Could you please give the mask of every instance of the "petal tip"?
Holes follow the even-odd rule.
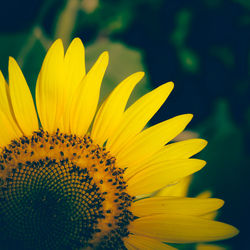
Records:
[[[200,139],[201,145],[202,145],[202,149],[206,147],[208,143],[208,141],[204,139]]]
[[[236,236],[240,233],[239,229],[238,229],[235,227],[231,225],[224,223],[221,224],[224,226],[224,235],[223,239],[228,239]]]
[[[190,160],[189,158],[189,162],[191,160],[192,162],[193,160],[193,162],[196,166],[197,170],[194,172],[196,172],[200,170],[205,167],[205,165],[208,163],[206,161],[199,159],[191,158]]]
[[[109,60],[107,59],[109,59],[109,55],[108,51],[104,51],[101,55],[103,59]]]
[[[104,51],[100,56],[99,55],[98,62],[104,65],[105,67],[106,68],[108,64],[109,60],[109,55],[108,51]]]
[[[57,44],[61,43],[62,44],[63,43],[61,38],[59,38],[55,40],[53,44]]]
[[[79,37],[75,37],[72,41],[73,42],[80,42],[81,43],[82,42],[80,38]]]
[[[174,82],[170,81],[171,82],[167,82],[168,86],[170,86],[173,90],[174,86]]]
[[[186,114],[183,114],[176,117],[178,117],[184,121],[188,124],[192,119],[193,118],[193,114],[188,114],[190,113]]]
[[[202,168],[208,163],[206,161],[202,160],[200,160],[201,164],[201,168]]]
[[[187,114],[191,122],[191,120],[192,120],[194,115],[192,114]]]
[[[47,53],[51,50],[57,49],[61,50],[60,49],[64,50],[63,43],[62,39],[60,38],[59,38],[53,42],[49,49]]]
[[[232,230],[233,236],[231,237],[233,237],[239,234],[240,232],[240,230],[235,227],[231,226],[233,227]]]
[[[10,56],[9,59],[8,69],[9,73],[9,78],[11,78],[12,74],[17,71],[17,72],[21,71],[21,70],[17,62],[14,58]],[[10,82],[10,79],[9,80]]]
[[[82,41],[79,37],[77,37],[73,39],[70,45],[72,46],[76,46],[79,47],[84,48]]]
[[[9,56],[9,67],[13,65],[16,65],[17,63],[15,59],[11,56]]]
[[[163,86],[164,86],[165,89],[168,90],[169,93],[171,93],[171,91],[172,91],[174,87],[174,84],[171,80],[170,82],[166,82],[166,83],[160,86],[160,87]]]
[[[134,74],[138,74],[136,75],[140,78],[143,78],[145,76],[145,72],[141,71],[138,72]]]
[[[219,208],[218,209],[224,206],[225,202],[225,201],[221,199],[216,199],[218,200],[218,204]]]

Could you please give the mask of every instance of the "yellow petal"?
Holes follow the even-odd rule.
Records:
[[[0,143],[0,147],[2,148],[11,142],[11,140],[12,140],[18,137],[15,130],[13,128],[11,123],[5,114],[0,110]]]
[[[88,73],[84,78],[77,89],[74,95],[70,115],[70,125],[71,133],[79,135],[84,135],[87,131],[94,117],[98,102],[99,98],[100,88],[103,77],[108,64],[108,59],[109,57],[107,52],[103,52],[97,61]]]
[[[6,82],[1,71],[0,72],[0,111],[2,111],[5,116],[10,124],[10,125],[16,136],[14,137],[19,137],[23,135],[21,131],[16,122],[16,118],[15,118],[13,109],[10,101],[9,88],[9,87]]]
[[[11,115],[12,117],[11,103],[9,101],[9,88],[7,84],[1,71],[0,72],[0,110],[6,114]]]
[[[162,241],[172,243],[184,243],[203,242],[207,242],[220,240],[230,238],[238,234],[239,231],[234,227],[230,225],[223,223],[209,220],[201,219],[200,217],[186,216],[184,215],[162,214],[160,215],[154,215],[137,219],[131,223],[128,229],[130,233],[143,235],[161,240]]]
[[[128,167],[127,174],[131,173],[135,171],[137,167],[144,166],[144,164],[152,155],[158,151],[167,143],[174,138],[181,132],[183,131],[192,118],[192,114],[187,114],[183,115],[180,115],[153,126],[143,131],[132,139],[130,143],[125,146],[122,150],[116,154],[117,162],[120,168]]]
[[[150,158],[150,161],[154,162],[155,161],[161,161],[179,159],[187,159],[201,151],[207,144],[207,141],[202,139],[192,139],[183,141],[180,142],[172,143],[163,147],[160,151],[155,154],[154,154],[152,158]]]
[[[191,182],[192,176],[187,176],[176,183],[163,188],[164,189],[159,190],[155,195],[156,196],[172,196],[183,197],[187,196],[188,190],[189,187]]]
[[[202,215],[202,218],[211,220],[215,220],[216,216],[217,218],[218,212],[219,211],[213,211],[215,212],[211,212],[204,215]],[[197,196],[195,197],[198,198],[208,198],[212,197],[212,192],[208,190],[207,190],[203,192]]]
[[[137,250],[135,247],[128,242],[124,240],[124,244],[126,248],[126,249],[131,250]]]
[[[216,211],[214,212],[208,213],[204,215],[201,216],[202,218],[210,220],[215,220],[218,214],[218,212]]]
[[[113,133],[111,138],[107,142],[107,149],[110,150],[113,155],[116,155],[121,149],[125,145],[136,135],[145,127],[148,122],[158,110],[162,105],[171,92],[174,86],[172,82],[164,84],[152,91],[142,97],[138,100],[126,110],[121,122],[117,130]]]
[[[16,119],[21,129],[25,135],[31,135],[33,132],[38,130],[38,121],[33,99],[28,86],[20,68],[14,58],[10,57],[9,60],[9,85],[11,101]]]
[[[72,96],[78,86],[85,75],[85,50],[83,45],[80,39],[79,38],[75,38],[71,43],[69,46],[65,55],[65,86],[64,84],[65,90],[65,95],[64,99],[65,105],[65,110],[63,114],[62,115],[62,124],[60,127],[61,132],[68,133],[70,132],[70,109],[72,101]]]
[[[139,217],[144,216],[148,216],[148,215],[164,213],[169,214],[195,215],[199,216],[208,213],[215,211],[222,207],[224,203],[222,200],[213,198],[201,199],[195,198],[163,197],[153,197],[151,198],[143,199],[135,202],[132,207],[132,211],[134,215]]]
[[[161,163],[163,164],[153,165],[139,172],[132,177],[127,181],[128,187],[128,191],[134,196],[151,193],[167,185],[175,182],[182,178],[191,174],[199,170],[205,166],[206,162],[201,160],[195,159],[187,159],[185,160],[177,160]],[[126,170],[125,172],[125,180],[126,178]]]
[[[112,136],[119,123],[121,122],[122,116],[131,93],[137,83],[141,80],[144,75],[144,72],[139,72],[130,76],[121,82],[113,91],[100,108],[96,116],[91,133],[91,137],[97,144],[102,145],[108,138]]]
[[[37,108],[40,120],[42,125],[44,129],[51,133],[55,132],[59,125],[60,118],[64,111],[64,105],[65,107],[64,98],[65,84],[64,51],[62,41],[58,38],[52,45],[47,53],[37,80],[36,89],[36,98]]]
[[[143,236],[137,235],[131,235],[131,233],[128,237],[124,238],[124,242],[127,249],[131,249],[148,250],[156,250],[167,249],[171,250],[172,248],[173,250],[177,248],[175,248],[165,244],[158,240]],[[132,248],[130,247],[131,245],[132,247]]]

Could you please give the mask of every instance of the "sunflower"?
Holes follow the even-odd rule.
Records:
[[[167,243],[184,243],[213,241],[233,237],[239,231],[230,225],[202,218],[201,215],[215,211],[222,205],[222,201],[217,199],[175,198],[166,196],[153,198],[150,194],[164,187],[171,185],[201,169],[206,163],[200,159],[188,159],[198,152],[206,145],[206,141],[198,139],[166,144],[183,131],[192,118],[191,114],[180,115],[145,129],[148,122],[165,101],[173,88],[173,82],[164,84],[142,97],[127,108],[127,102],[133,89],[143,76],[142,72],[135,73],[124,80],[114,89],[97,111],[101,83],[108,63],[108,52],[103,52],[87,74],[85,72],[84,48],[80,39],[76,38],[72,41],[65,55],[61,39],[55,41],[46,55],[36,83],[36,109],[33,99],[21,70],[13,58],[9,58],[9,85],[0,73],[0,143],[1,147],[0,160],[0,225],[1,245],[8,249],[18,248],[33,249],[173,249]]]

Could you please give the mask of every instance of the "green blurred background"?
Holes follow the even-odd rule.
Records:
[[[14,0],[1,2],[0,29],[0,68],[7,77],[8,56],[16,58],[21,67],[33,94],[35,89],[36,78],[46,51],[55,38],[61,37],[66,48],[73,37],[80,36],[86,47],[86,61],[88,70],[103,50],[110,51],[110,63],[104,81],[102,92],[102,98],[106,96],[114,86],[128,75],[137,71],[146,71],[146,76],[133,95],[131,102],[153,88],[167,81],[175,81],[175,89],[166,103],[152,120],[152,124],[182,113],[194,113],[194,118],[186,133],[181,134],[176,140],[180,140],[199,136],[208,140],[208,146],[199,156],[208,162],[207,167],[195,175],[190,192],[191,196],[199,194],[202,190],[211,189],[215,197],[224,199],[226,203],[219,216],[219,220],[232,224],[242,230],[239,236],[221,243],[231,249],[250,249],[247,243],[249,232],[249,213],[250,209],[248,197],[250,174],[249,140],[250,114],[250,1],[245,0],[102,0]],[[185,249],[192,249],[191,245]]]

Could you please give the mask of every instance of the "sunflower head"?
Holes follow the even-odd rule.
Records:
[[[134,218],[129,209],[133,199],[126,191],[126,183],[123,178],[124,170],[115,166],[115,159],[103,148],[94,144],[89,136],[80,137],[64,134],[58,131],[52,135],[41,130],[28,137],[22,137],[17,140],[13,140],[2,152],[0,160],[3,169],[8,177],[2,179],[0,196],[2,200],[1,207],[2,223],[1,233],[7,237],[11,237],[25,241],[28,247],[47,249],[58,249],[62,247],[74,248],[101,245],[108,249],[110,240],[116,246],[123,245],[121,239],[128,235],[127,227]],[[7,164],[9,169],[4,169]]]
[[[172,197],[165,195],[154,197],[156,191],[171,186],[187,176],[199,170],[206,164],[203,160],[189,158],[205,147],[206,141],[199,139],[194,139],[168,144],[173,139],[183,131],[192,118],[191,114],[181,115],[147,128],[147,124],[164,102],[173,88],[173,82],[164,84],[142,97],[126,109],[127,102],[133,89],[143,76],[142,72],[135,73],[124,80],[114,89],[97,111],[101,83],[108,63],[108,52],[103,53],[87,74],[85,71],[84,48],[80,39],[76,38],[71,43],[65,54],[61,40],[57,40],[48,51],[37,79],[36,90],[36,107],[21,69],[12,57],[9,61],[9,85],[0,72],[0,157],[0,243],[5,250],[20,247],[27,249],[167,249],[172,248],[162,242],[181,243],[212,241],[231,237],[238,233],[236,228],[226,224],[205,219],[203,215],[217,210],[224,203],[218,199],[203,199]]]

